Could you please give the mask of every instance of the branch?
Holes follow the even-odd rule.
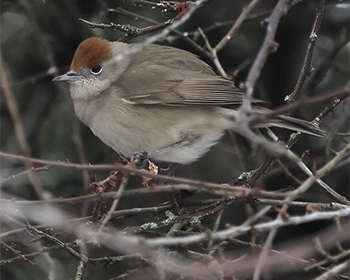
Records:
[[[251,11],[256,5],[259,1],[260,0],[252,0],[248,6],[243,8],[242,11],[242,12],[229,31],[221,40],[215,47],[214,50],[213,48],[214,53],[218,53],[227,43],[232,37],[236,31],[238,31],[239,28],[242,23],[244,22],[248,15]]]
[[[302,107],[307,106],[313,105],[329,100],[334,99],[338,99],[337,104],[341,101],[350,96],[350,83],[346,85],[332,91],[304,100],[299,100],[292,102],[294,103],[284,105],[276,109],[272,110],[265,114],[254,117],[249,122],[252,126],[257,123],[267,121],[267,120],[276,118],[278,116]],[[322,113],[322,117],[326,116]]]
[[[27,141],[17,102],[13,91],[11,87],[7,72],[5,67],[3,57],[0,51],[0,78],[5,97],[9,111],[14,127],[15,133],[22,151],[27,157],[30,157],[31,153],[30,145]],[[29,161],[25,161],[25,165],[28,172],[28,176],[34,190],[39,199],[44,200],[46,199],[45,195],[38,178],[32,169],[32,165]]]
[[[295,87],[292,93],[288,98],[288,101],[293,101],[297,99],[299,95],[307,75],[310,73],[312,66],[311,67],[311,62],[315,45],[318,37],[318,33],[320,28],[324,12],[325,4],[325,0],[321,0],[316,10],[316,16],[313,27],[311,33],[309,37],[309,42],[306,53],[302,69]]]
[[[254,87],[257,80],[260,75],[262,68],[266,61],[268,56],[271,52],[271,49],[275,43],[274,40],[275,35],[278,25],[279,21],[283,14],[284,10],[287,5],[289,1],[287,0],[279,0],[278,4],[277,4],[272,13],[268,19],[268,23],[267,32],[262,46],[249,72],[245,85],[249,98],[252,96]],[[245,104],[248,100],[244,101]],[[246,106],[244,103],[242,106]]]
[[[145,244],[152,247],[167,246],[182,244],[190,244],[212,240],[224,240],[229,238],[233,238],[241,235],[250,231],[254,228],[260,232],[264,232],[272,229],[292,225],[299,225],[316,221],[321,220],[329,220],[335,217],[346,217],[350,216],[350,208],[336,211],[326,212],[317,212],[304,216],[298,216],[290,217],[287,221],[279,220],[275,220],[268,222],[255,224],[254,226],[244,226],[246,225],[237,226],[210,234],[203,233],[191,235],[190,236],[166,238],[154,238],[146,240]]]
[[[285,204],[282,207],[278,216],[275,220],[284,220],[283,216],[287,211],[289,207],[289,203],[294,200],[309,189],[313,183],[330,172],[338,162],[342,160],[345,156],[349,156],[350,148],[350,144],[341,151],[328,163],[324,167],[319,170],[313,175],[308,178],[299,188],[293,191],[289,194],[285,200]],[[264,245],[264,247],[259,257],[258,263],[254,271],[254,276],[253,280],[257,280],[259,279],[263,263],[267,258],[268,253],[270,249],[274,238],[277,233],[278,227],[271,230]]]

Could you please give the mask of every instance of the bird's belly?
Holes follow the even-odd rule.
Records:
[[[212,146],[221,138],[224,133],[224,128],[220,121],[221,120],[215,108],[207,107],[170,107],[155,105],[135,105],[118,102],[117,104],[110,103],[96,110],[91,119],[87,121],[80,118],[85,124],[89,126],[93,133],[107,145],[125,156],[130,157],[134,152],[142,150],[151,153],[160,149],[171,146],[176,143],[187,140],[189,144],[179,148],[172,149],[156,157],[156,160],[186,164],[193,162],[202,156]]]

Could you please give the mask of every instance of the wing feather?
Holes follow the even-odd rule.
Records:
[[[173,106],[176,105],[227,105],[231,104],[238,105],[242,103],[242,94],[240,90],[234,86],[233,82],[223,78],[215,74],[210,67],[196,56],[186,51],[164,46],[155,45],[151,45],[139,53],[135,54],[127,70],[121,76],[118,80],[118,86],[122,86],[125,96],[122,97],[127,101],[137,104],[157,104]]]

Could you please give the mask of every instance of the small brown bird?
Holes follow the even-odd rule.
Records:
[[[216,75],[210,67],[196,56],[186,51],[167,46],[149,45],[132,54],[122,55],[136,45],[118,42],[110,42],[100,38],[92,37],[82,42],[77,49],[69,70],[66,74],[56,77],[52,81],[67,81],[70,85],[70,91],[77,116],[98,137],[107,145],[128,158],[135,152],[143,150],[154,156],[155,160],[175,163],[188,164],[198,159],[212,147],[224,134],[226,129],[234,129],[237,111],[219,106],[222,105],[234,105],[239,106],[242,102],[242,93],[231,81]],[[306,121],[280,115],[279,119],[269,121],[258,126],[273,126],[282,127],[318,136],[325,134],[318,127]]]

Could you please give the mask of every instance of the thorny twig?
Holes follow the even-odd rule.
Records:
[[[74,255],[79,261],[76,271],[75,279],[82,279],[85,266],[88,262],[110,266],[124,260],[137,260],[138,268],[119,275],[115,280],[134,273],[144,273],[143,266],[148,266],[156,269],[159,277],[164,280],[170,274],[193,278],[199,276],[194,272],[203,271],[203,277],[211,277],[206,272],[213,272],[218,279],[236,278],[236,274],[246,269],[242,264],[247,261],[246,267],[250,270],[257,262],[247,254],[231,257],[225,253],[225,243],[230,242],[253,248],[266,248],[266,246],[235,240],[231,237],[254,233],[256,237],[261,232],[277,229],[282,226],[299,225],[324,219],[329,221],[333,219],[340,230],[344,223],[340,224],[340,217],[349,217],[349,207],[344,203],[316,203],[305,201],[291,201],[297,196],[305,192],[312,180],[316,181],[320,171],[315,173],[296,190],[282,189],[287,186],[279,186],[279,191],[264,191],[257,189],[248,189],[243,187],[214,184],[205,182],[152,174],[120,165],[108,165],[90,166],[86,164],[77,164],[66,162],[54,162],[0,153],[0,158],[40,164],[47,164],[80,170],[119,170],[124,173],[150,177],[154,179],[178,183],[174,185],[153,185],[147,188],[124,190],[124,186],[116,192],[88,195],[73,198],[49,199],[50,206],[69,205],[101,199],[115,199],[102,225],[115,218],[120,219],[139,213],[155,213],[155,221],[153,226],[172,225],[171,230],[165,233],[154,229],[142,231],[140,225],[128,228],[122,227],[124,232],[132,233],[143,232],[143,236],[123,235],[113,226],[104,229],[91,226],[91,216],[74,219],[70,218],[49,220],[47,215],[31,216],[32,209],[50,210],[46,204],[41,201],[24,201],[4,199],[0,201],[3,210],[10,211],[6,215],[15,214],[14,209],[18,209],[22,212],[28,210],[25,214],[26,218],[37,222],[35,228],[41,230],[50,224],[56,229],[78,236],[85,242],[93,242],[95,246],[102,246],[106,249],[118,251],[127,250],[139,250],[146,254],[134,254],[96,258],[90,258],[74,249],[76,246],[69,242],[61,242],[54,234],[55,241],[43,235],[39,238],[46,238],[59,245],[51,246],[52,250],[62,248],[69,251],[67,247],[71,247],[78,255]],[[155,207],[133,208],[114,211],[121,196],[152,195],[158,192],[166,192],[170,190],[180,191],[185,190],[191,191],[194,198],[201,192],[220,196],[219,198],[194,201],[190,199],[182,201],[181,215],[175,216],[169,215],[166,220],[157,217],[172,207],[168,202]],[[237,226],[228,224],[223,231],[219,226],[220,217],[224,221],[229,206],[234,204],[248,204],[267,205]],[[336,275],[349,266],[348,261],[335,265],[335,260],[347,253],[346,249],[338,255],[329,255],[324,247],[324,258],[334,267],[324,268],[321,261],[312,266],[325,272],[319,279],[325,279]],[[292,104],[272,111],[266,115],[248,119],[247,126],[273,117],[281,113],[303,106],[301,102],[293,102]],[[16,225],[21,228],[12,228],[0,234],[0,238],[8,238],[26,231],[38,236],[31,227],[12,221],[11,226]],[[307,100],[306,103],[312,104],[333,98],[345,99],[349,94],[349,86],[345,86],[342,93],[331,96],[318,97]],[[152,37],[143,46],[171,32],[177,32],[173,24],[168,26],[161,32]],[[305,208],[306,215],[294,216],[286,211],[291,206]],[[215,227],[206,226],[204,218],[219,212]],[[212,60],[215,56],[190,39],[189,43],[196,47]],[[344,158],[333,165],[334,169],[348,163],[349,153],[347,152]],[[308,265],[307,254],[304,260],[291,255],[290,260],[298,262],[304,266]],[[208,247],[217,240],[225,240],[210,251],[205,250],[207,244],[200,243],[208,241]],[[191,251],[185,244],[196,243],[204,252]],[[319,115],[320,119],[333,109],[340,101],[336,101]],[[266,220],[274,210],[280,214],[278,220]],[[269,249],[269,254],[287,256],[286,252]],[[17,256],[12,260],[25,260],[32,255],[24,254],[24,258]],[[292,137],[286,147],[291,146],[299,137]],[[148,239],[148,234],[167,237]],[[267,269],[274,265],[270,263],[264,263]],[[43,251],[38,250],[32,254],[40,255]],[[291,1],[290,6],[301,1]],[[203,222],[203,225],[193,223],[197,221]],[[276,261],[275,265],[280,266],[281,261]],[[77,228],[68,224],[78,225],[82,227]],[[139,50],[133,50],[127,55]],[[211,47],[208,39],[207,46]],[[215,24],[208,27],[215,28]],[[343,241],[343,237],[336,241]],[[287,251],[292,251],[290,246]],[[162,246],[175,245],[171,247]]]
[[[31,153],[31,149],[29,144],[26,138],[25,132],[21,118],[18,105],[13,91],[10,83],[7,71],[1,52],[0,53],[0,77],[3,90],[12,121],[14,126],[14,130],[21,149],[25,156],[30,157]],[[34,190],[39,199],[43,200],[47,199],[41,186],[41,184],[36,174],[32,169],[32,165],[30,161],[26,161],[25,164],[27,171],[28,176]]]
[[[324,1],[322,0],[317,8],[315,21],[310,35],[309,42],[306,53],[303,66],[297,83],[292,94],[288,98],[290,102],[294,101],[300,93],[301,87],[303,86],[306,76],[310,70],[313,51],[315,45],[322,19],[324,8]],[[270,166],[275,162],[276,158],[274,155],[269,155],[265,162],[263,164],[252,176],[246,183],[246,185],[252,185],[268,168]],[[338,100],[335,100],[331,106],[329,106],[315,118],[314,123],[319,124],[322,119],[330,112],[329,108],[333,108],[339,104]],[[287,147],[292,147],[301,136],[301,133],[292,135],[287,144]],[[341,91],[343,90],[347,93],[341,100],[349,96],[350,90],[350,86],[348,83]],[[276,116],[280,113],[275,109],[273,115]],[[295,106],[297,104],[294,102]],[[302,102],[301,100],[298,102]],[[254,121],[251,122],[254,123]]]
[[[247,17],[248,15],[251,11],[256,5],[259,1],[260,0],[252,0],[249,4],[249,5],[243,8],[242,12],[229,31],[214,48],[214,52],[217,53],[223,48],[232,37],[237,30],[238,30],[240,26],[244,21]]]

